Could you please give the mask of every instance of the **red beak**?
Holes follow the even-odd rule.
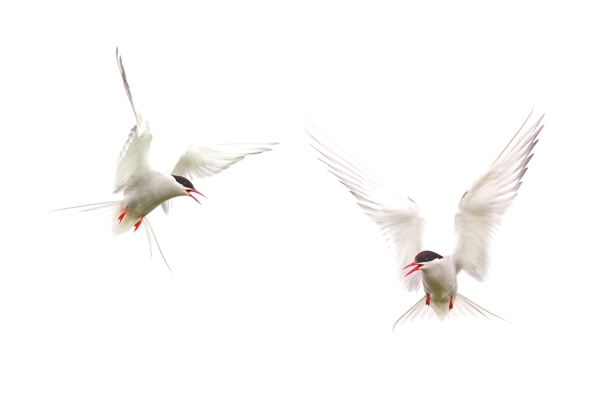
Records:
[[[194,189],[186,189],[187,194],[197,202],[200,204],[202,204],[191,194],[192,192],[195,193],[202,195],[200,196],[207,197],[198,191]]]
[[[408,272],[405,276],[407,276],[416,271],[420,269],[423,265],[424,264],[418,264],[415,262],[414,262],[402,268],[404,269],[415,266],[414,267],[414,268]]]

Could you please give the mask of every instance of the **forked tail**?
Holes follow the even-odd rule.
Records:
[[[431,318],[436,315],[441,321],[447,317],[456,317],[459,313],[462,315],[482,316],[490,320],[494,318],[509,322],[503,318],[493,313],[478,305],[464,296],[457,293],[453,300],[453,307],[450,311],[446,308],[441,310],[434,306],[430,306],[426,304],[426,296],[424,296],[398,319],[394,324],[392,330],[394,330],[396,326],[415,319],[424,317]]]
[[[131,217],[124,212],[121,201],[106,201],[108,202],[103,202],[77,206],[64,208],[51,211],[50,212],[73,210],[82,212],[97,211],[98,213],[108,217],[111,225],[112,231],[114,235],[119,235],[130,230],[138,219]]]
[[[97,211],[102,214],[109,216],[113,234],[118,235],[131,230],[138,219],[134,218],[128,218],[126,213],[120,221],[119,217],[123,212],[121,201],[110,201],[106,202],[102,202],[53,210],[49,212],[72,210],[83,211]],[[152,258],[152,247],[154,242],[163,260],[171,273],[173,273],[165,257],[159,244],[153,229],[147,216],[143,218],[142,226],[145,228],[140,230],[142,237],[142,241],[147,241],[149,246],[150,255]]]
[[[144,230],[147,236],[149,247],[150,255],[152,258],[152,239],[156,245],[159,252],[163,260],[171,273],[174,274],[168,263],[165,257],[159,244],[153,229],[148,218],[144,216],[142,226],[144,226]]]

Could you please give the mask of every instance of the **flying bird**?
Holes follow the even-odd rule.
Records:
[[[149,123],[135,106],[121,57],[117,46],[116,53],[117,63],[126,93],[136,119],[136,124],[131,130],[117,161],[114,194],[123,194],[121,200],[64,208],[56,211],[71,209],[111,211],[113,234],[118,235],[131,230],[136,231],[143,225],[149,238],[150,252],[152,252],[152,240],[153,238],[166,265],[170,269],[160,247],[147,215],[160,205],[167,214],[171,206],[171,199],[181,196],[188,196],[200,204],[195,194],[205,197],[194,186],[190,179],[208,177],[224,170],[248,156],[271,150],[278,143],[244,144],[190,145],[180,156],[171,171],[167,173],[154,170],[149,163],[148,156],[153,136]]]
[[[503,216],[516,196],[541,131],[543,115],[527,129],[523,130],[532,113],[533,109],[524,123],[485,173],[475,180],[470,189],[466,191],[460,200],[455,217],[455,244],[452,254],[442,255],[422,247],[425,225],[418,206],[410,197],[396,194],[377,181],[368,171],[321,133],[312,123],[305,129],[316,143],[310,145],[321,154],[320,159],[358,201],[359,205],[379,227],[394,253],[399,277],[408,291],[417,291],[422,285],[425,295],[395,322],[394,326],[428,314],[431,308],[440,320],[457,311],[502,319],[458,293],[457,275],[462,270],[481,282],[487,275],[490,265],[491,244],[494,232],[500,227]]]

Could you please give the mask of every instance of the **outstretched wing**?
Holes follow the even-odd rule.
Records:
[[[149,149],[152,139],[152,133],[149,126],[148,121],[144,119],[138,109],[135,107],[121,57],[117,47],[116,52],[117,61],[126,93],[136,118],[136,125],[132,128],[127,140],[118,158],[115,176],[115,183],[114,194],[123,191],[135,181],[137,177],[152,170],[148,160]]]
[[[264,143],[260,144],[228,144],[206,145],[191,145],[179,158],[171,173],[173,175],[177,175],[192,179],[196,177],[203,178],[216,174],[228,168],[232,165],[242,160],[247,156],[261,153],[272,150],[271,147],[279,143]],[[171,199],[160,204],[167,215],[171,207]]]
[[[485,173],[476,180],[460,201],[455,218],[455,247],[453,255],[457,272],[463,269],[470,275],[479,280],[483,280],[489,270],[491,242],[495,231],[500,226],[502,218],[514,199],[521,184],[521,180],[527,170],[527,165],[533,156],[532,151],[537,142],[537,137],[543,127],[541,123],[543,115],[530,127],[522,133],[522,129],[531,115],[531,112],[526,120],[505,148]]]
[[[232,165],[242,160],[247,156],[261,153],[272,150],[272,146],[279,143],[263,143],[259,144],[227,144],[205,145],[192,145],[181,155],[172,171],[172,175],[180,175],[192,180],[194,177],[203,178],[216,174],[228,168]]]
[[[311,146],[323,156],[319,159],[330,168],[330,172],[338,178],[340,182],[346,186],[357,199],[359,205],[365,212],[381,229],[386,240],[394,252],[399,277],[409,291],[415,291],[419,288],[421,281],[421,274],[413,274],[406,276],[406,271],[402,271],[403,267],[412,262],[414,258],[422,249],[422,240],[425,227],[425,223],[415,202],[407,196],[399,196],[378,182],[369,172],[321,133],[312,123],[306,130],[317,144]]]

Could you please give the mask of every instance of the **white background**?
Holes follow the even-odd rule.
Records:
[[[3,5],[0,14],[2,53],[0,85],[3,239],[0,277],[0,397],[8,399],[52,398],[71,399],[238,399],[344,399],[561,397],[597,397],[598,317],[598,124],[600,77],[598,11],[593,2],[501,2],[492,6],[474,2],[295,2],[171,2],[167,5],[120,1],[113,3],[38,2]],[[429,249],[443,253],[451,250],[453,213],[462,194],[496,157],[534,105],[534,118],[546,113],[545,126],[524,183],[497,236],[492,274],[484,284],[460,275],[460,292],[513,324],[476,320],[416,321],[391,332],[391,326],[423,293],[406,293],[396,279],[392,257],[377,227],[364,216],[351,195],[319,163],[304,131],[305,116],[382,181],[414,198],[428,219]],[[155,134],[151,156],[162,171],[192,142],[281,142],[274,151],[249,158],[217,176],[193,183],[206,196],[201,205],[180,197],[168,218],[158,208],[150,217],[174,274],[133,235],[113,238],[106,218],[90,213],[46,213],[57,208],[110,200],[116,158],[134,121],[113,55],[119,45],[137,105],[149,120]]]

